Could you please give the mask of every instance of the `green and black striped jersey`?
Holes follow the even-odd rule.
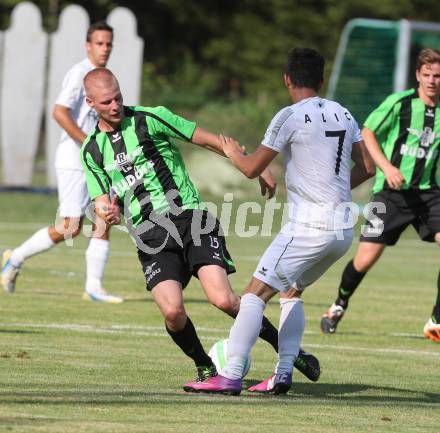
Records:
[[[417,189],[424,190],[439,186],[439,179],[437,173],[437,165],[439,156],[440,136],[440,106],[432,107],[428,106],[419,98],[417,88],[389,95],[381,105],[370,114],[365,122],[364,126],[374,132],[386,157],[394,166],[399,168],[405,180],[402,189]],[[384,173],[377,167],[376,172],[376,179],[373,188],[374,193],[388,188]]]
[[[164,214],[174,207],[185,209],[194,209],[203,207],[198,191],[191,181],[179,150],[169,139],[174,138],[190,141],[196,127],[196,124],[176,115],[164,107],[124,106],[124,118],[119,128],[111,132],[103,132],[96,126],[83,143],[81,150],[81,157],[86,176],[88,191],[92,199],[109,192],[111,187],[120,199],[119,205],[124,207],[126,215],[135,227],[143,221],[148,220],[150,213]]]

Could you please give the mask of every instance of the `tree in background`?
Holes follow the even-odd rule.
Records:
[[[145,41],[145,72],[149,75],[145,88],[146,96],[153,99],[165,97],[166,102],[174,98],[177,104],[194,108],[204,103],[207,98],[234,98],[246,96],[263,100],[280,96],[278,72],[290,47],[303,45],[319,48],[331,65],[343,27],[350,18],[359,17],[397,20],[403,18],[428,21],[440,15],[440,2],[433,0],[403,0],[399,2],[388,0],[298,0],[152,0],[141,2],[134,0],[119,1],[105,0],[79,0],[74,2],[61,0],[33,0],[43,13],[44,25],[48,31],[56,30],[58,13],[69,4],[76,3],[88,10],[92,21],[105,18],[114,7],[123,6],[130,8],[136,15],[139,25],[138,32]],[[20,1],[16,0],[0,0],[0,24],[3,29],[7,26],[11,9]]]

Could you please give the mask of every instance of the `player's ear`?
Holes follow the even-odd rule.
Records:
[[[291,80],[289,76],[286,74],[284,74],[284,82],[286,87],[288,88],[292,86]]]
[[[93,108],[94,106],[93,100],[87,96],[86,95],[85,101],[86,99],[86,102],[89,106]]]
[[[416,79],[419,84],[420,82],[420,70],[418,69],[416,69],[416,73],[415,76],[416,74]]]

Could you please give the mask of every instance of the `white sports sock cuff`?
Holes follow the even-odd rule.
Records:
[[[290,303],[294,303],[299,302],[303,303],[303,300],[300,298],[280,298],[279,301],[280,305],[280,309],[283,305]]]
[[[108,240],[101,239],[95,238],[92,237],[89,242],[89,244],[88,248],[95,249],[93,250],[97,251],[102,254],[108,252],[110,247],[110,244]]]
[[[102,260],[107,263],[110,248],[110,244],[108,240],[97,239],[95,238],[91,238],[88,247],[86,251],[86,256],[87,260],[91,260],[95,259]]]
[[[252,293],[246,293],[246,294],[242,296],[241,300],[240,305],[243,306],[243,303],[248,305],[251,304],[259,306],[265,309],[266,305],[266,304],[261,298],[256,295]]]

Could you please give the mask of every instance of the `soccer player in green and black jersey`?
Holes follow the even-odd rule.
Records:
[[[109,224],[119,224],[122,208],[127,226],[138,247],[138,254],[146,280],[147,288],[151,293],[165,320],[166,329],[174,341],[194,362],[197,368],[199,381],[216,374],[215,367],[199,341],[195,328],[185,311],[182,292],[193,275],[198,278],[209,301],[232,317],[237,316],[241,299],[232,291],[227,275],[235,270],[227,250],[219,222],[206,211],[196,188],[190,179],[178,148],[170,142],[170,138],[176,138],[202,146],[223,155],[222,145],[218,136],[202,129],[194,123],[178,116],[163,107],[125,107],[117,80],[107,68],[97,68],[87,74],[84,80],[88,104],[95,109],[99,116],[97,125],[84,142],[81,151],[90,196],[94,200],[97,214]],[[313,355],[303,352],[295,366],[313,381],[319,378],[319,363]],[[268,320],[264,317],[260,336],[278,350],[278,332]],[[268,170],[260,178],[263,195],[268,192],[270,197],[274,195],[276,183]],[[109,197],[114,190],[114,197]]]
[[[392,94],[376,109],[367,117],[362,134],[369,151],[377,166],[372,201],[384,204],[384,212],[379,216],[383,221],[383,231],[379,235],[376,228],[368,221],[367,230],[361,235],[359,247],[353,260],[349,262],[343,272],[337,299],[321,319],[321,328],[324,333],[334,333],[347,308],[349,300],[367,272],[379,258],[386,246],[395,245],[404,229],[412,224],[423,241],[440,243],[440,182],[437,169],[440,147],[440,50],[426,49],[420,53],[416,70],[416,77],[419,84],[418,88]],[[424,336],[440,343],[440,272],[437,278],[437,297],[431,316],[424,328]]]

